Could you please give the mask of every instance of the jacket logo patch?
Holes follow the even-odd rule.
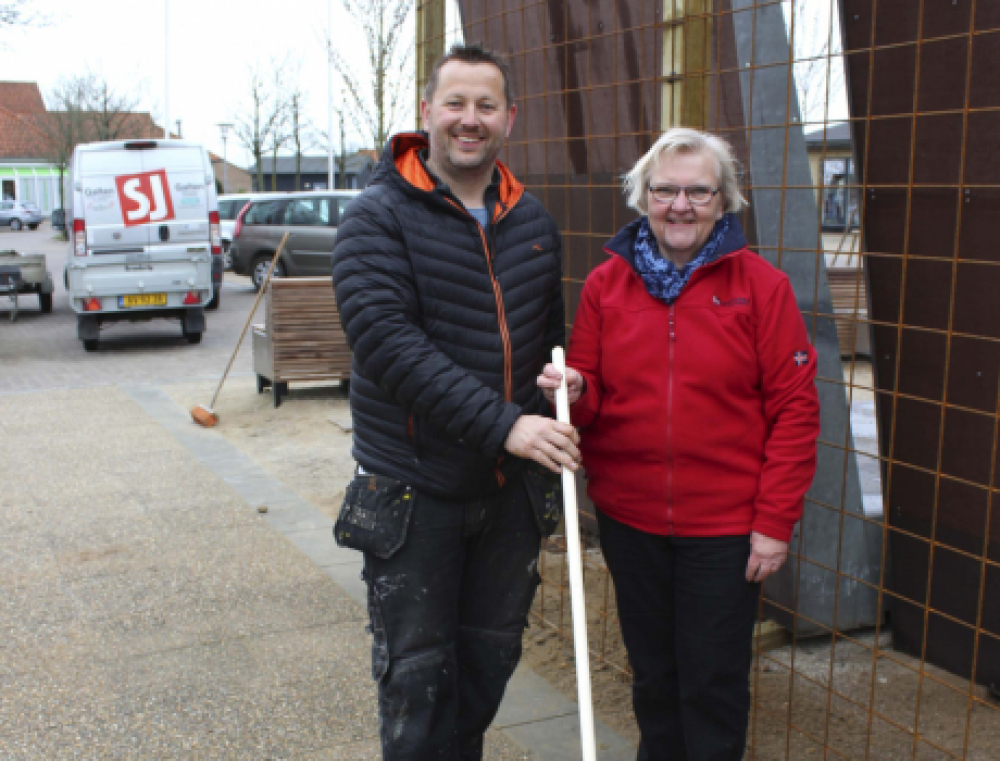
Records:
[[[726,307],[737,306],[746,306],[750,304],[750,299],[748,298],[737,297],[724,301],[717,296],[713,296],[712,301],[714,305]]]
[[[808,354],[804,351],[800,350],[793,353],[793,359],[797,366],[801,366],[805,365],[808,361]]]

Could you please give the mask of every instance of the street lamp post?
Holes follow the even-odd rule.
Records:
[[[220,127],[222,142],[223,140],[223,167],[224,171],[223,186],[223,196],[227,193],[228,188],[227,177],[227,173],[228,165],[226,157],[226,143],[228,130],[233,127],[233,123],[220,123],[216,126]]]

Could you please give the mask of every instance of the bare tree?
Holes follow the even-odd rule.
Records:
[[[406,74],[411,62],[412,46],[406,44],[405,27],[413,4],[412,0],[340,0],[343,7],[360,25],[363,30],[368,56],[363,74],[337,50],[332,40],[327,39],[326,44],[332,63],[342,80],[352,107],[350,113],[356,129],[370,140],[370,147],[380,150],[413,101],[411,94],[412,76]],[[370,78],[371,85],[366,89],[364,83]]]
[[[35,122],[46,138],[46,158],[58,168],[59,178],[60,208],[65,208],[64,186],[63,179],[66,167],[77,145],[87,140],[87,126],[84,114],[84,99],[80,89],[80,79],[62,81],[50,94],[47,113],[38,117]]]
[[[289,97],[290,130],[291,140],[295,148],[295,190],[301,190],[301,160],[304,150],[307,150],[315,144],[311,124],[303,115],[305,95],[296,87]]]
[[[262,159],[264,154],[273,150],[274,154],[287,141],[287,137],[282,138],[283,124],[287,117],[287,99],[283,91],[284,63],[278,63],[271,59],[269,77],[258,63],[250,69],[250,85],[249,89],[250,107],[249,112],[243,108],[234,118],[237,139],[253,154],[256,170],[257,190],[263,190],[263,176]]]
[[[334,158],[336,169],[333,181],[334,189],[346,186],[346,175],[348,154],[347,129],[346,121],[348,112],[346,92],[341,91],[339,105],[331,107],[337,121],[337,126],[335,135],[339,143],[339,152],[334,153]],[[325,131],[317,130],[317,134],[321,138],[323,145],[329,145],[331,136]]]
[[[99,141],[116,140],[127,136],[129,122],[138,105],[139,99],[135,95],[116,92],[104,79],[92,74],[82,76],[78,87],[83,99],[85,116],[89,124],[90,134],[87,139]]]

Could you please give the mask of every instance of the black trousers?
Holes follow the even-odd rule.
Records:
[[[746,582],[745,573],[750,551],[749,536],[681,538],[653,535],[620,523],[598,511],[601,544],[615,589],[621,627],[634,678],[633,695],[634,709],[641,736],[637,761],[740,761],[743,757],[750,704],[749,677],[752,655],[752,637],[760,585]]]
[[[373,674],[378,683],[381,744],[385,761],[478,761],[482,758],[484,734],[495,716],[507,684],[520,659],[527,616],[540,578],[536,569],[541,536],[521,478],[514,478],[496,498],[463,502],[444,501],[417,494],[406,543],[388,560],[366,553],[364,561],[373,636]]]

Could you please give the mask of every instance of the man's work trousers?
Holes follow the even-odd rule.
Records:
[[[373,643],[373,675],[378,684],[381,741],[384,761],[478,761],[482,758],[484,734],[497,713],[507,683],[521,656],[523,631],[539,578],[537,566],[541,536],[521,478],[514,478],[498,496],[483,500],[445,501],[419,494],[416,499],[407,538],[402,548],[387,560],[365,553],[365,569]]]
[[[634,678],[633,693],[634,711],[642,736],[637,761],[739,761],[743,758],[750,704],[749,677],[752,655],[752,637],[760,585],[747,582],[745,576],[750,550],[749,536],[701,537],[660,536],[644,532],[614,520],[598,511],[601,546],[614,584],[621,627]]]

